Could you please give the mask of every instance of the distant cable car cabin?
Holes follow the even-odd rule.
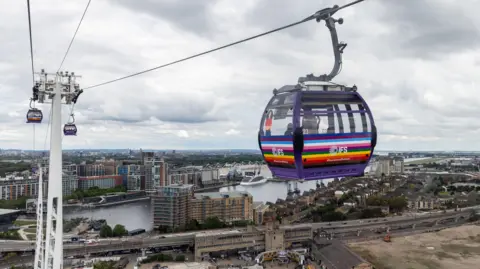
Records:
[[[339,73],[342,61],[341,55],[347,44],[339,43],[335,27],[335,22],[343,23],[343,19],[335,20],[330,15],[321,19],[326,21],[331,34],[335,57],[335,64],[330,74],[317,77],[310,75],[299,78],[298,85],[287,85],[273,92],[274,95],[268,103],[261,120],[258,141],[262,154],[274,177],[287,179],[314,180],[338,177],[355,176],[362,176],[374,151],[377,139],[377,134],[372,113],[364,99],[357,91],[357,86],[347,87],[330,81]]]
[[[30,108],[26,115],[27,123],[41,123],[43,119],[43,115],[42,111],[36,108]]]
[[[74,122],[75,122],[75,119],[73,114],[71,115],[72,121],[73,122],[67,123],[64,126],[64,135],[67,136],[76,136],[77,134],[77,128]]]
[[[64,135],[67,136],[76,136],[77,134],[77,128],[75,124],[73,123],[68,123],[64,125]]]

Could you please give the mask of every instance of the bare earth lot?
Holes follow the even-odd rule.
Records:
[[[349,247],[355,252],[373,264],[379,269],[421,269],[425,268],[440,269],[468,269],[479,268],[480,260],[480,226],[470,225],[443,230],[435,233],[428,233],[411,236],[401,237],[396,237],[392,236],[392,242],[388,243],[378,240],[350,244]]]

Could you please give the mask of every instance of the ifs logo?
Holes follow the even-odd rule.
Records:
[[[333,146],[331,147],[330,148],[329,153],[332,154],[343,153],[347,153],[348,151],[348,147],[341,147]]]

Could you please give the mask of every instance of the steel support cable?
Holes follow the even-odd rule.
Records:
[[[36,86],[35,85],[35,77],[34,64],[33,45],[32,28],[31,17],[30,0],[27,0],[27,10],[28,20],[29,34],[30,54],[31,63],[32,81],[32,87]],[[33,133],[33,141],[32,161],[34,160],[35,150],[35,143],[36,131],[35,124],[32,125]],[[33,107],[35,107],[35,102],[33,102]],[[33,101],[32,99],[31,102]]]
[[[72,38],[64,56],[60,65],[57,71],[58,72],[59,72],[63,65],[69,52],[72,45],[75,39],[81,25],[88,9],[90,5],[91,1],[92,0],[89,0],[86,6],[81,18],[79,22]]]
[[[165,64],[135,73],[115,79],[83,88],[84,90],[98,87],[109,84],[129,78],[143,74],[176,64],[199,57],[208,54],[240,44],[252,40],[295,26],[315,19],[315,20],[319,21],[327,18],[332,15],[336,12],[340,10],[351,6],[360,3],[366,0],[358,0],[347,4],[340,7],[336,6],[332,8],[328,8],[318,11],[314,14],[304,19],[269,31],[256,35],[231,43],[193,55]]]

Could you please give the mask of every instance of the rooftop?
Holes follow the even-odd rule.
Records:
[[[170,185],[161,187],[158,189],[165,189],[169,188],[174,189],[186,189],[193,188],[194,185],[190,184],[172,184]]]
[[[15,213],[20,212],[19,210],[15,210],[5,209],[0,208],[0,215],[5,215]]]
[[[248,192],[244,191],[234,191],[230,192],[211,192],[199,193],[195,193],[194,196],[197,199],[208,198],[212,199],[227,198],[239,198],[247,196],[251,196]]]
[[[226,235],[241,234],[241,231],[237,230],[223,231],[217,231],[211,230],[213,231],[207,231],[199,233],[196,233],[196,237],[202,237],[216,235]]]

